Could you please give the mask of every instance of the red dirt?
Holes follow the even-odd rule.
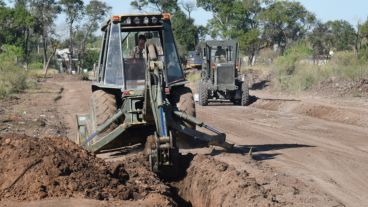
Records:
[[[364,107],[352,107],[350,102],[338,108],[332,103],[315,103],[306,102],[298,103],[291,102],[260,99],[250,107],[239,107],[228,105],[213,105],[206,107],[197,107],[199,118],[226,132],[229,141],[236,144],[236,149],[231,152],[224,152],[215,148],[203,148],[186,150],[197,155],[184,155],[183,172],[184,176],[177,181],[169,182],[158,179],[148,168],[147,162],[140,149],[127,149],[97,158],[62,137],[74,140],[75,134],[75,113],[88,113],[88,102],[90,94],[90,82],[80,81],[74,78],[57,77],[41,84],[40,88],[30,93],[22,94],[12,100],[4,100],[0,102],[0,173],[6,175],[0,178],[1,206],[168,206],[345,206],[360,206],[366,204],[365,190],[358,184],[365,184],[367,180],[365,174],[366,145],[362,144],[366,137],[365,120],[360,114],[365,114]],[[5,188],[9,187],[22,172],[26,173],[5,193]],[[64,192],[52,185],[55,179],[64,188]],[[341,117],[348,114],[352,122],[341,121]],[[115,166],[120,166],[118,171],[122,176],[114,177]],[[253,146],[253,156],[246,155]],[[74,189],[72,183],[76,183],[81,186]],[[14,133],[27,135],[8,135]],[[62,176],[65,171],[70,175]],[[46,176],[45,171],[51,171]],[[109,199],[102,201],[95,199]]]
[[[92,155],[75,144],[66,139],[58,138],[44,138],[40,139],[16,135],[5,135],[0,138],[0,172],[2,175],[0,179],[0,200],[32,200],[57,197],[66,198],[72,197],[79,198],[89,198],[99,200],[137,200],[146,198],[150,193],[169,194],[169,187],[161,183],[154,174],[138,168],[131,170],[129,175],[124,169],[124,165],[128,165],[132,162],[138,162],[134,159],[124,163],[106,163],[103,160]]]
[[[273,200],[271,195],[259,184],[257,182],[255,178],[250,176],[248,172],[244,171],[237,171],[234,167],[222,162],[216,160],[209,156],[197,155],[199,156],[195,156],[190,166],[187,170],[187,173],[184,179],[176,184],[174,185],[180,189],[179,193],[183,198],[189,200],[193,206],[242,206],[246,203],[251,204],[254,206],[276,206],[277,202]]]

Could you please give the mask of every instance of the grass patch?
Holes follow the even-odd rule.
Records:
[[[43,69],[32,69],[28,71],[28,73],[29,77],[34,78],[44,78],[45,74],[43,73],[45,73]],[[49,68],[48,71],[46,79],[47,78],[52,78],[54,75],[59,73],[59,71],[55,69],[51,68]]]
[[[22,92],[24,90],[28,87],[27,82],[27,73],[19,67],[15,65],[8,64],[3,62],[1,67],[0,68],[0,98],[3,98],[11,94],[16,93]]]
[[[333,80],[356,81],[368,78],[368,62],[360,59],[352,52],[337,52],[325,65],[319,65],[313,64],[309,57],[311,57],[307,45],[299,44],[291,48],[282,56],[276,60],[275,69],[275,86],[277,89],[284,90],[291,92],[298,92],[310,89],[315,85],[326,80]]]
[[[80,80],[87,81],[89,80],[89,73],[87,72],[83,72],[78,76],[80,76]]]

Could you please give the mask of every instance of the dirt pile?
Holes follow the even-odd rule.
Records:
[[[184,199],[190,202],[192,206],[278,206],[278,204],[273,198],[269,191],[265,190],[261,185],[257,183],[256,179],[252,177],[245,171],[239,171],[225,163],[217,160],[209,156],[202,155],[198,155],[193,158],[187,172],[187,174],[184,179],[174,185],[179,189],[179,195]]]
[[[320,95],[333,96],[349,96],[360,97],[364,97],[368,96],[368,81],[367,79],[363,79],[351,81],[341,80],[328,79],[328,80],[322,82],[312,88],[311,91],[316,93]]]
[[[65,197],[74,197],[89,198],[101,200],[134,200],[143,199],[152,193],[163,194],[168,194],[169,188],[163,184],[160,184],[155,175],[148,172],[142,175],[139,168],[135,170],[129,169],[134,174],[128,175],[123,163],[106,163],[101,159],[97,158],[73,143],[66,139],[58,138],[43,138],[41,139],[17,135],[5,135],[0,138],[0,183],[0,200],[33,200],[46,198]],[[134,159],[126,162],[137,162]]]

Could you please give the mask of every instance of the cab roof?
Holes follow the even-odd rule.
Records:
[[[150,13],[146,14],[129,14],[113,15],[104,23],[101,29],[104,32],[107,27],[107,26],[114,22],[121,23],[125,23],[123,22],[130,18],[130,21],[134,21],[137,17],[138,18],[141,20],[142,20],[147,17],[148,18],[157,18],[158,22],[162,20],[163,21],[170,21],[171,17],[170,13]],[[143,21],[142,24],[138,24],[124,25],[122,26],[135,27],[137,28],[142,27],[152,26],[154,25],[147,24],[143,24]]]

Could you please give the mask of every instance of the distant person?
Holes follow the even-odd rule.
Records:
[[[225,56],[226,56],[226,51],[221,47],[223,46],[218,46],[216,51],[215,54],[216,57]]]
[[[136,59],[139,58],[141,59],[144,58],[144,53],[146,40],[146,36],[144,35],[139,35],[138,39],[138,43],[136,47],[135,47],[132,55],[131,56]]]
[[[221,47],[223,46],[218,46],[216,51],[215,54],[216,61],[220,61],[222,62],[226,61],[226,51]]]

